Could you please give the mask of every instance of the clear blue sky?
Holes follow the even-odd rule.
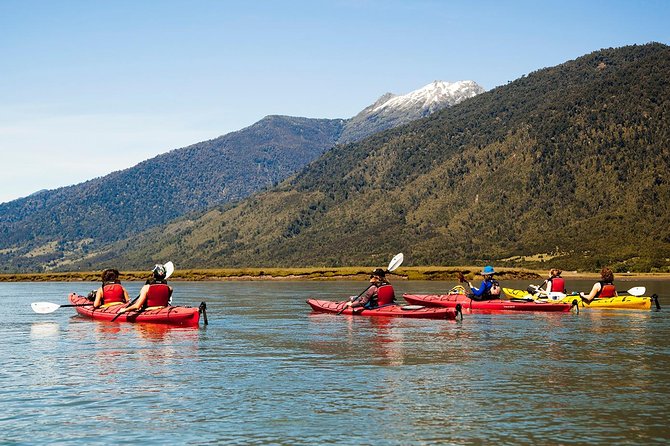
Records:
[[[182,1],[0,0],[0,203],[46,189],[73,184],[131,166],[156,155],[249,126],[268,114],[326,118],[350,118],[386,92],[404,94],[437,80],[474,80],[488,90],[541,68],[553,66],[600,49],[655,41],[670,45],[670,0],[610,1],[504,1],[371,0],[245,1],[186,0]]]

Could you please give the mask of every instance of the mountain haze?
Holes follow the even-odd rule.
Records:
[[[336,119],[316,119],[282,116],[269,116],[242,130],[160,155],[130,168],[79,184],[50,191],[41,191],[24,198],[0,204],[0,271],[38,271],[68,264],[105,244],[124,239],[188,213],[242,199],[261,189],[271,187],[303,167],[339,142],[342,134],[349,134],[347,142],[355,141],[384,128],[408,122],[427,112],[423,103],[409,104],[401,100],[387,107],[387,117],[379,117],[373,124],[356,121],[355,137],[349,129],[354,120]],[[457,88],[452,88],[448,93],[433,88],[434,97],[424,91],[421,97],[435,109],[450,105],[469,97]]]
[[[593,269],[608,264],[617,270],[668,271],[670,263],[670,122],[670,47],[659,43],[598,51],[552,68],[545,68],[411,124],[376,134],[356,144],[334,147],[294,177],[236,204],[185,217],[110,247],[77,264],[82,270],[112,264],[138,269],[158,259],[174,259],[183,267],[286,266],[384,264],[392,253],[404,251],[408,265],[492,262],[496,265],[524,265]]]

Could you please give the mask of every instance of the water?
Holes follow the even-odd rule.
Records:
[[[32,313],[29,303],[39,300],[64,304],[70,291],[86,294],[96,283],[0,283],[0,358],[0,444],[9,444],[379,444],[667,444],[670,439],[668,416],[670,412],[670,324],[666,311],[583,311],[579,314],[465,314],[463,321],[356,318],[312,313],[304,301],[308,296],[332,300],[361,292],[365,282],[173,282],[177,302],[193,306],[206,299],[210,324],[195,330],[91,321],[77,316],[71,307],[46,315]],[[446,291],[453,282],[395,282],[397,292],[429,293]],[[618,282],[620,290],[641,284],[661,296],[661,306],[670,304],[670,284],[658,281]],[[570,282],[571,288],[588,290],[592,282]],[[140,282],[126,284],[130,295],[136,296]],[[506,281],[503,285],[524,288],[528,283]]]

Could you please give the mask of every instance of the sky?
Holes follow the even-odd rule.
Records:
[[[318,118],[351,118],[386,92],[405,94],[437,80],[449,81],[472,80],[489,90],[537,70],[554,66],[600,49],[652,42],[670,44],[670,1],[662,0],[548,0],[544,1],[414,0],[273,0],[120,0],[110,1],[70,0],[0,0],[0,204],[42,190],[67,186],[124,169],[162,153],[239,130],[273,114]]]

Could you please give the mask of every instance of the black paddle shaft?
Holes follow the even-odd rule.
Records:
[[[352,302],[356,302],[361,296],[373,286],[373,284],[371,284],[357,296],[352,301]],[[340,315],[346,308],[346,303],[345,306],[336,314]]]
[[[139,295],[130,302],[124,308],[131,306],[139,299],[140,295],[138,294]],[[125,314],[119,312],[112,318],[110,322],[112,322],[116,320],[121,314]]]

